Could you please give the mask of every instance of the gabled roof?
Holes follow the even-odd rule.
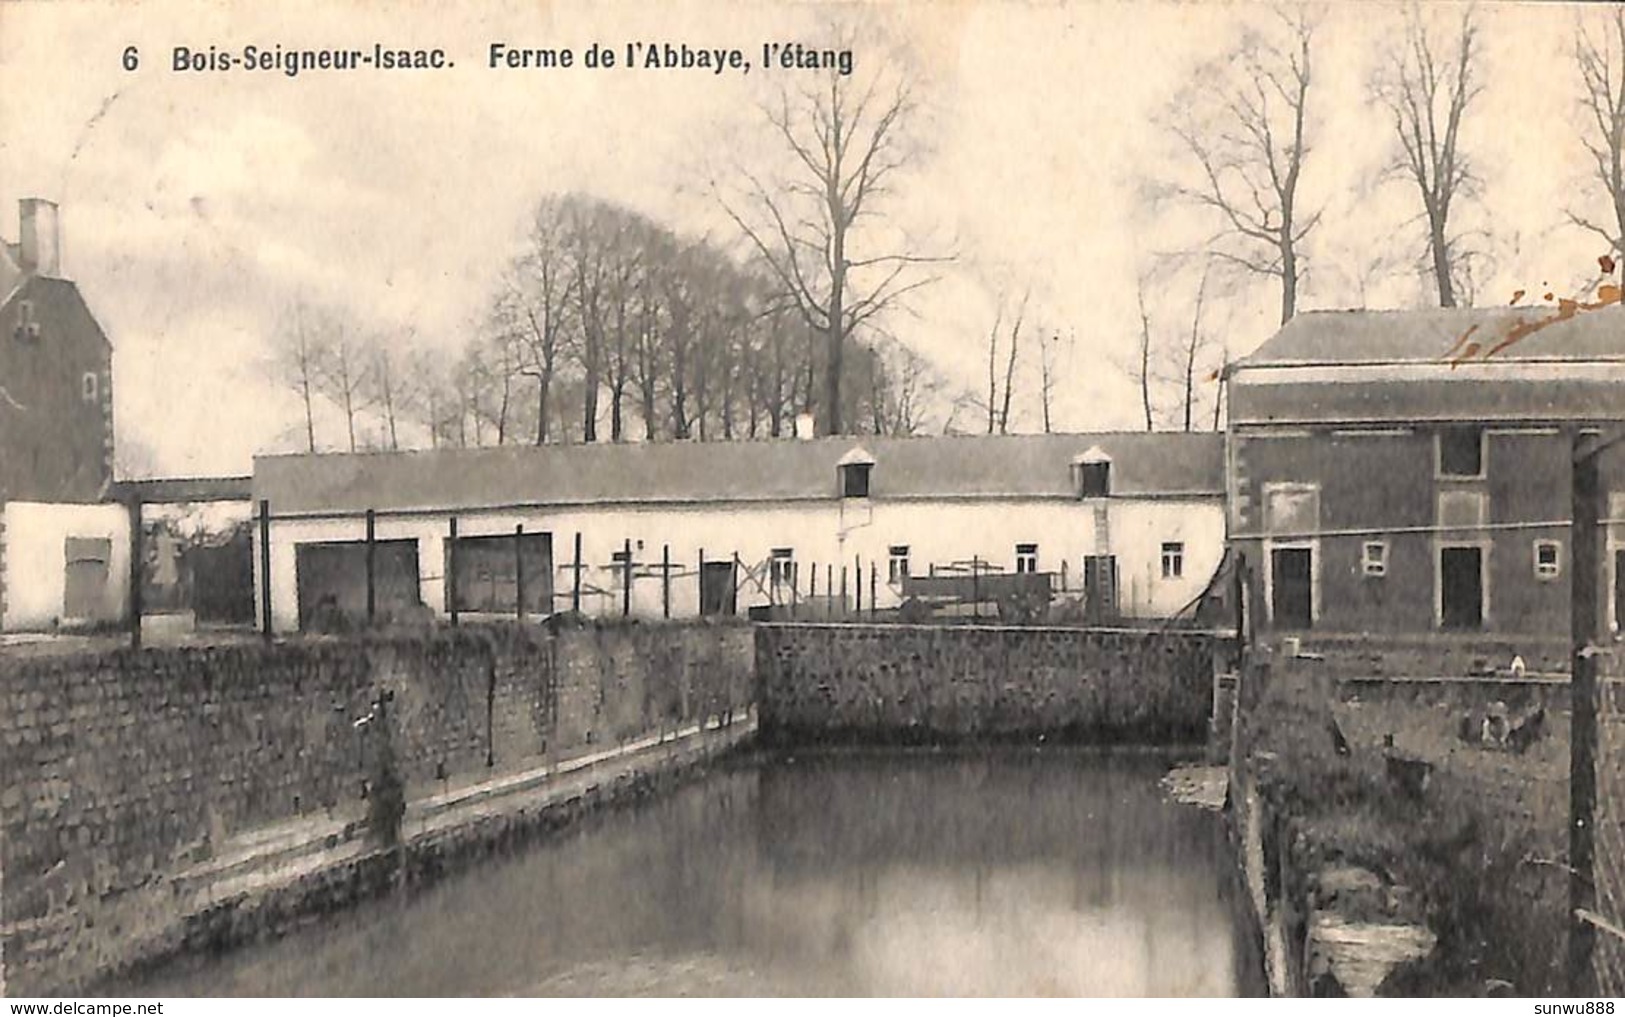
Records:
[[[1217,434],[1085,434],[890,438],[870,436],[795,440],[525,446],[384,453],[276,455],[255,459],[254,498],[270,500],[273,513],[387,511],[559,504],[764,502],[834,498],[839,494],[837,464],[854,449],[862,448],[876,460],[869,493],[875,500],[969,496],[1075,497],[1072,460],[1095,445],[1113,457],[1113,496],[1221,496],[1223,491],[1223,437]]]
[[[1301,312],[1251,354],[1232,365],[1232,370],[1263,366],[1375,364],[1499,360],[1625,361],[1625,307],[1615,306],[1580,312],[1561,320],[1556,306],[1369,311],[1369,310]],[[1501,349],[1494,348],[1507,339],[1513,340]],[[1468,343],[1477,343],[1477,350],[1467,350]]]

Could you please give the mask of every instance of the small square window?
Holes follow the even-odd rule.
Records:
[[[1183,562],[1184,546],[1182,542],[1164,542],[1161,546],[1161,573],[1163,579],[1177,579],[1183,577]]]
[[[1017,573],[1036,573],[1038,569],[1038,546],[1035,542],[1026,544],[1017,544],[1015,551],[1015,569]]]
[[[841,466],[843,498],[869,498],[871,464],[858,463]]]
[[[1386,541],[1368,541],[1363,543],[1362,552],[1362,574],[1371,577],[1382,577],[1387,575],[1388,555],[1388,545]]]
[[[1558,578],[1561,573],[1561,543],[1555,540],[1536,540],[1534,544],[1534,571],[1536,578],[1544,581]]]
[[[1087,462],[1080,465],[1080,498],[1107,497],[1110,492],[1110,462]]]
[[[896,584],[910,575],[910,548],[906,545],[893,545],[888,548],[888,582]]]
[[[1475,427],[1449,427],[1438,431],[1439,473],[1441,477],[1474,478],[1483,477],[1483,429]]]
[[[82,375],[81,384],[81,397],[84,402],[94,402],[98,400],[99,394],[99,375],[94,372],[86,372]]]

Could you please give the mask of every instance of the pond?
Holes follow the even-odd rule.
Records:
[[[995,749],[971,751],[852,751],[743,756],[666,795],[598,816],[505,858],[489,860],[422,890],[375,901],[284,938],[207,958],[187,958],[113,991],[131,995],[607,995],[949,995],[1216,996],[1261,994],[1263,988],[1219,815],[1166,801],[1157,783],[1170,760],[1157,752]]]

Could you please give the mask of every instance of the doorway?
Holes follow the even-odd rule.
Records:
[[[66,537],[65,542],[65,578],[63,615],[66,620],[81,621],[111,620],[115,613],[108,610],[110,579],[111,539],[102,538]]]
[[[1308,629],[1312,627],[1313,615],[1313,581],[1312,577],[1313,555],[1312,549],[1307,547],[1273,548],[1271,552],[1272,616],[1274,627],[1282,629]]]
[[[736,592],[735,567],[732,561],[708,561],[703,563],[703,570],[700,577],[700,614],[705,615],[732,615],[736,613]]]
[[[1469,630],[1481,628],[1483,621],[1483,549],[1476,546],[1440,547],[1439,557],[1440,623],[1444,629]]]

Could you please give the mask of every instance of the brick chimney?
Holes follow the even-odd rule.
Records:
[[[20,201],[20,228],[19,261],[24,274],[59,278],[61,271],[58,205],[42,198],[25,198]]]

